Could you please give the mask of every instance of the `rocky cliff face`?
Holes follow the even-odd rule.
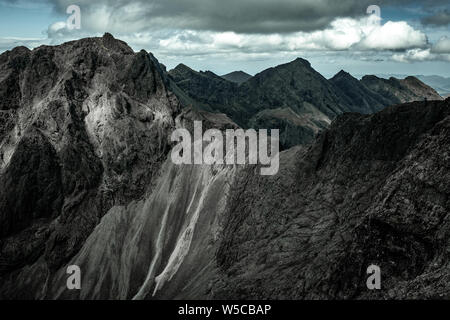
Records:
[[[38,296],[52,273],[76,254],[101,218],[112,206],[127,203],[142,196],[157,173],[169,150],[168,135],[174,127],[174,115],[178,110],[178,102],[174,95],[167,91],[154,61],[144,52],[135,53],[124,43],[107,34],[102,38],[89,38],[54,47],[42,46],[32,51],[19,47],[0,56],[1,111],[2,115],[0,149],[0,239],[0,271],[2,280],[1,297]],[[38,278],[33,291],[28,287],[29,278],[34,276]]]
[[[308,148],[296,147],[281,154],[280,175],[272,177],[253,176],[251,169],[241,173],[233,186],[227,220],[216,256],[219,268],[220,288],[216,290],[217,297],[300,299],[304,298],[323,299],[387,298],[392,299],[415,298],[448,298],[450,290],[448,280],[449,198],[448,182],[449,175],[450,99],[444,102],[414,103],[390,108],[373,115],[348,114],[341,116]],[[380,266],[383,276],[383,290],[374,293],[366,289],[366,268],[372,264]]]
[[[107,34],[101,38],[84,39],[54,47],[41,47],[32,51],[17,48],[0,56],[1,119],[0,224],[0,299],[96,299],[299,298],[340,299],[371,298],[449,298],[449,209],[450,100],[416,102],[388,108],[371,115],[349,113],[338,116],[328,129],[315,118],[286,107],[259,110],[252,121],[284,119],[305,128],[305,136],[322,124],[324,130],[311,145],[297,146],[280,153],[280,172],[273,177],[261,176],[256,166],[234,166],[174,165],[168,156],[170,133],[177,127],[191,128],[192,120],[203,120],[205,128],[237,128],[236,124],[224,115],[191,108],[182,109],[171,90],[182,90],[180,82],[165,73],[164,69],[152,55],[145,52],[134,53],[126,44]],[[366,269],[372,263],[382,269],[382,290],[373,292],[366,289]],[[82,274],[81,290],[68,290],[66,286],[66,267],[73,264],[80,266]],[[322,101],[308,107],[311,113],[327,115]],[[280,78],[291,71],[272,71]],[[298,68],[307,68],[302,60]]]

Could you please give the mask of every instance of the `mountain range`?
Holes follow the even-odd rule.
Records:
[[[41,46],[32,50],[21,46],[0,55],[0,299],[404,299],[449,298],[450,194],[450,99],[443,100],[435,91],[414,78],[384,80],[370,75],[359,81],[343,71],[328,81],[302,59],[264,71],[239,84],[209,72],[197,72],[182,64],[168,72],[150,52],[134,52],[127,44],[106,33],[103,37],[82,39],[55,46]],[[176,165],[170,160],[171,134],[176,128],[191,128],[193,120],[203,120],[205,128],[271,127],[282,129],[284,150],[280,155],[280,171],[275,176],[261,176],[253,165]],[[382,269],[382,290],[367,290],[367,267],[373,263]],[[82,276],[80,291],[67,289],[67,266],[78,265]]]
[[[188,99],[180,98],[186,105],[196,107],[206,111],[224,113],[242,128],[281,128],[281,147],[285,149],[300,144],[307,144],[313,141],[318,132],[327,127],[336,116],[346,112],[355,112],[368,114],[379,111],[390,105],[423,100],[443,100],[437,92],[414,77],[406,77],[403,81],[392,77],[388,80],[372,76],[365,76],[361,81],[342,70],[329,80],[313,69],[308,61],[299,58],[292,62],[268,69],[242,82],[229,81],[209,71],[195,71],[185,65],[181,64],[168,72],[170,78]]]

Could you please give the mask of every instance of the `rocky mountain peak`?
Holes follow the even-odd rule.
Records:
[[[331,79],[341,79],[339,78],[348,79],[357,79],[355,78],[349,73],[343,70],[341,70]]]
[[[380,79],[380,78],[374,75],[364,75],[361,80],[364,81],[375,81]]]
[[[241,70],[240,71],[236,71],[220,76],[223,78],[229,81],[234,82],[240,84],[250,79],[252,76],[245,72]]]
[[[311,67],[311,65],[309,61],[305,59],[299,57],[297,58],[293,61],[293,63],[300,64],[305,65],[303,66]]]
[[[105,32],[103,36],[103,39],[116,40],[112,34],[108,32]]]
[[[30,239],[31,252],[45,252],[46,247],[53,248],[44,259],[47,268],[56,268],[76,251],[101,218],[111,207],[143,196],[169,150],[169,136],[174,127],[174,117],[178,111],[178,101],[166,86],[162,72],[156,59],[144,51],[136,53],[124,42],[116,39],[109,33],[102,37],[88,38],[69,42],[56,46],[41,46],[31,51],[22,47],[0,54],[0,226],[0,238],[7,238],[10,245],[20,247],[23,234],[34,234]],[[25,253],[15,256],[5,248],[0,254],[1,258],[10,262],[5,268],[2,264],[0,272],[29,263],[33,263],[36,256]],[[35,234],[37,229],[44,232]]]
[[[115,38],[109,33],[105,33],[102,38],[103,43],[105,47],[112,50],[121,51],[124,53],[131,53],[134,51],[128,45],[126,42],[119,40]]]
[[[184,72],[195,72],[195,71],[186,65],[182,63],[179,63],[175,68],[169,71],[169,72],[173,70],[173,71]]]

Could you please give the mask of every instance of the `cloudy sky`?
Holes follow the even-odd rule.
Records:
[[[125,41],[136,50],[144,49],[151,52],[170,69],[182,62],[198,70],[209,70],[221,74],[236,70],[243,70],[254,75],[266,68],[290,61],[298,57],[307,58],[323,76],[330,77],[341,69],[357,74],[433,74],[450,77],[450,0],[409,1],[405,0],[192,0],[109,0],[0,0],[0,53],[21,44],[31,48],[44,44],[56,44],[69,40],[90,36],[100,36],[106,31]],[[68,29],[67,7],[77,5],[81,12],[81,29]]]

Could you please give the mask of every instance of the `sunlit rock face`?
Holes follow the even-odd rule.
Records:
[[[0,299],[294,299],[449,298],[450,203],[448,199],[450,175],[450,100],[416,102],[387,108],[375,114],[352,113],[327,115],[326,101],[317,102],[318,107],[301,102],[313,116],[298,114],[286,104],[269,110],[259,109],[251,120],[255,127],[268,123],[293,122],[284,137],[287,149],[280,154],[280,171],[274,176],[262,176],[257,165],[174,165],[171,160],[171,134],[176,127],[191,130],[193,121],[201,120],[204,128],[235,129],[238,125],[224,114],[210,113],[200,108],[182,108],[172,90],[183,98],[183,103],[194,102],[173,81],[154,57],[146,52],[135,53],[124,43],[107,34],[101,38],[83,39],[54,47],[18,48],[0,55]],[[377,264],[382,270],[382,291],[367,291],[367,266]],[[78,265],[81,271],[81,290],[67,290],[68,265]],[[268,87],[283,83],[283,76],[291,74],[289,66],[264,73],[269,81],[275,73],[277,81],[264,82]],[[312,143],[288,148],[300,134],[310,139]],[[310,69],[304,60],[295,61],[296,70]],[[312,98],[295,90],[295,85],[292,90],[300,100]],[[421,87],[412,78],[408,86]],[[365,108],[375,96],[363,100]],[[317,86],[327,81],[317,77]],[[344,76],[343,83],[355,81]],[[339,101],[337,94],[327,98]]]
[[[167,298],[206,298],[211,295],[210,283],[215,272],[215,251],[221,232],[229,189],[234,177],[236,168],[223,166],[215,167],[201,165],[191,166],[175,166],[169,160],[163,167],[159,178],[152,192],[142,200],[132,202],[126,206],[115,206],[107,213],[83,246],[78,255],[69,263],[79,265],[84,272],[82,290],[73,294],[61,286],[66,280],[65,270],[60,270],[53,284],[53,293],[59,298],[120,298],[124,299]]]

